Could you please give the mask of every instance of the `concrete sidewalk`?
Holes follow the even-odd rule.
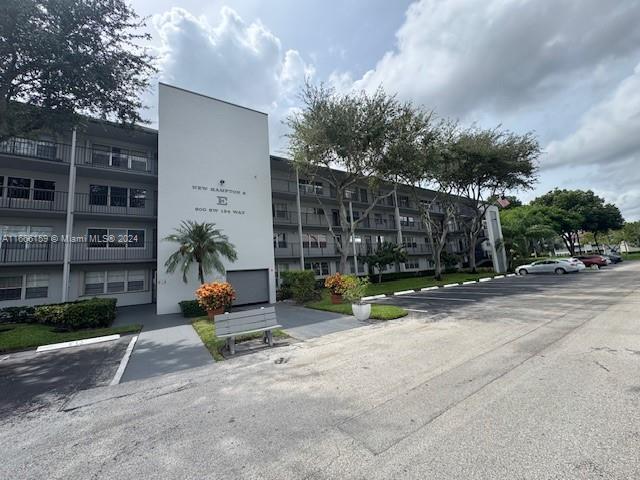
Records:
[[[336,332],[348,330],[370,324],[367,322],[360,322],[352,316],[346,316],[330,312],[315,310],[299,306],[289,303],[279,303],[275,305],[278,321],[289,335],[301,340],[305,340],[318,337]]]
[[[208,365],[214,362],[212,357],[187,319],[178,314],[155,315],[155,305],[137,305],[126,307],[120,307],[114,326],[136,323],[144,325],[123,376],[121,382],[145,379],[196,367]]]

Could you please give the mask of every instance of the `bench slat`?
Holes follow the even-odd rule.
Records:
[[[260,328],[248,331],[243,331],[242,334],[247,334],[259,332],[264,331],[272,330],[274,328],[278,328],[282,326],[280,325],[276,325],[272,327],[270,327]],[[217,330],[216,332],[216,336],[220,338],[223,338],[237,336],[239,335],[237,333],[229,334],[220,334],[219,336]]]
[[[277,327],[279,323],[274,323],[266,324],[262,323],[246,324],[239,328],[235,327],[229,328],[216,328],[216,335],[229,335],[234,333],[239,334],[250,330],[261,329],[272,329]]]
[[[221,318],[226,318],[230,319],[241,318],[260,315],[265,314],[275,314],[275,307],[267,307],[265,308],[255,309],[229,313],[226,313],[218,316]]]

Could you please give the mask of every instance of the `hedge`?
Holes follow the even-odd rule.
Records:
[[[197,300],[187,300],[179,302],[179,306],[184,317],[188,318],[204,316],[208,314],[199,304]]]
[[[304,303],[317,297],[318,282],[315,278],[315,273],[311,270],[294,270],[281,273],[282,282],[278,294],[279,299],[293,298],[297,303]]]
[[[54,326],[61,329],[68,329],[72,330],[86,328],[98,328],[111,326],[116,316],[116,298],[93,298],[91,299],[63,303],[34,306],[10,307],[0,309],[0,323],[40,323]]]

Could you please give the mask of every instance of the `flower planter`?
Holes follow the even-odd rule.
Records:
[[[207,311],[209,321],[214,321],[215,317],[215,315],[220,315],[224,313],[224,307],[219,307],[215,309],[211,309]]]
[[[352,304],[352,310],[353,314],[357,320],[362,321],[369,320],[371,313],[371,304]]]
[[[341,304],[343,299],[342,295],[340,294],[331,293],[331,303],[334,304]]]

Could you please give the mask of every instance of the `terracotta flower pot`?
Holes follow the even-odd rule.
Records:
[[[208,318],[210,321],[214,321],[215,315],[220,315],[224,313],[224,307],[219,307],[215,309],[211,309],[207,311],[208,317]]]
[[[331,293],[331,303],[334,304],[341,304],[343,298],[341,294],[339,294]]]

